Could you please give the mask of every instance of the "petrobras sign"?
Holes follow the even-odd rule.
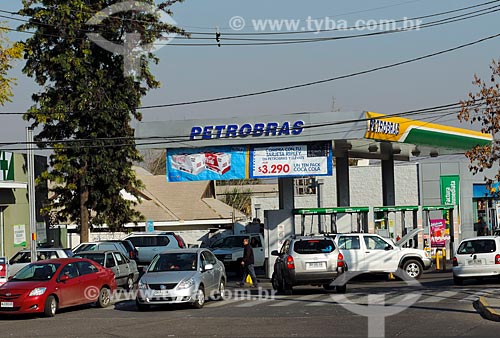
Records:
[[[295,135],[300,135],[302,132],[305,125],[305,122],[301,120],[291,122],[287,121],[281,123],[277,122],[269,122],[263,123],[259,122],[255,123],[231,124],[210,125],[198,126],[192,126],[190,134],[190,140],[201,140],[222,139],[239,138],[269,136],[277,137]]]

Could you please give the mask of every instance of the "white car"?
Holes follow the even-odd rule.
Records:
[[[468,278],[478,278],[500,276],[500,237],[496,236],[482,236],[480,237],[475,237],[462,240],[453,259],[453,280],[455,285],[462,285],[464,280]]]
[[[8,276],[12,276],[18,272],[21,269],[31,263],[31,253],[30,249],[25,249],[18,252],[8,261],[8,265],[7,270]],[[37,248],[37,261],[48,259],[65,258],[72,257],[73,253],[72,253],[71,249],[55,248]]]
[[[398,269],[402,269],[407,277],[416,279],[420,278],[424,270],[428,270],[432,265],[432,260],[427,252],[420,249],[410,248],[406,248],[401,245],[407,240],[415,236],[418,231],[422,231],[422,229],[417,229],[407,235],[401,241],[396,244],[391,240],[383,237],[377,234],[362,233],[340,234],[336,235],[336,241],[343,256],[347,266],[348,271],[364,273],[396,273]]]

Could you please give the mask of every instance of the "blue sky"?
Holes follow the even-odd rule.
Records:
[[[164,104],[232,95],[275,88],[342,75],[409,59],[459,45],[498,33],[499,12],[463,21],[415,31],[353,39],[293,45],[259,46],[224,46],[225,33],[236,33],[229,28],[230,18],[240,15],[247,23],[244,33],[254,32],[249,26],[254,19],[285,19],[330,18],[347,21],[351,27],[358,20],[400,19],[426,15],[481,3],[486,1],[446,0],[355,0],[351,1],[317,0],[308,2],[292,0],[255,0],[251,1],[233,0],[188,0],[173,7],[174,19],[187,31],[210,32],[215,36],[215,27],[220,27],[223,47],[185,47],[168,45],[158,51],[161,62],[153,71],[162,83],[162,88],[150,92],[143,100],[143,106]],[[221,102],[142,111],[145,121],[228,116],[246,116],[250,114],[279,114],[304,111],[329,111],[334,96],[337,108],[346,111],[376,111],[382,113],[390,113],[450,103],[466,98],[469,91],[474,89],[471,82],[475,73],[487,78],[491,60],[500,57],[500,37],[465,49],[399,67],[342,80],[290,91]],[[18,77],[18,84],[14,89],[15,96],[12,103],[0,108],[0,112],[23,112],[31,105],[30,96],[37,89],[32,80],[21,74],[22,60],[11,74]],[[24,140],[26,123],[18,116],[0,116],[0,142]],[[21,0],[10,0],[0,3],[0,9],[16,11],[21,5]],[[435,122],[457,126],[458,122],[453,116]],[[10,34],[11,39],[27,38],[27,34]],[[11,28],[17,25],[15,21],[4,19]]]

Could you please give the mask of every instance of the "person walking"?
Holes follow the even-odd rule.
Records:
[[[258,287],[258,282],[255,274],[254,263],[254,256],[253,249],[249,242],[248,238],[244,238],[243,243],[244,250],[243,257],[241,262],[242,278],[238,284],[240,287],[245,285],[247,275],[250,275],[253,284],[250,286],[254,288]]]

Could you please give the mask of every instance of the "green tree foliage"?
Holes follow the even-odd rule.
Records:
[[[88,224],[106,224],[112,229],[117,229],[125,223],[142,219],[142,215],[134,210],[135,201],[124,199],[120,192],[126,191],[137,197],[141,184],[137,179],[131,165],[141,160],[134,141],[134,132],[130,125],[132,119],[141,120],[141,115],[137,108],[148,91],[159,86],[150,70],[150,62],[158,63],[158,59],[150,52],[141,56],[140,70],[131,77],[124,73],[124,57],[101,48],[89,39],[87,33],[97,33],[110,42],[124,46],[127,33],[139,33],[142,46],[164,36],[165,32],[183,34],[182,30],[161,21],[160,17],[146,12],[126,11],[105,18],[99,25],[86,24],[98,12],[121,0],[23,0],[22,14],[30,18],[29,23],[21,27],[34,33],[25,43],[25,54],[26,64],[23,70],[27,75],[33,77],[43,90],[32,95],[34,103],[23,118],[33,121],[32,126],[40,128],[35,140],[42,146],[51,146],[54,150],[50,158],[51,170],[44,173],[43,178],[50,181],[54,197],[43,211],[53,214],[51,218],[61,222],[71,220],[81,225],[81,240],[88,240]],[[157,5],[159,9],[170,14],[170,5],[183,0],[164,1]],[[154,0],[143,0],[140,4],[154,4]]]
[[[492,167],[500,158],[500,143],[496,135],[500,132],[500,61],[494,60],[490,66],[492,74],[489,81],[484,81],[475,74],[473,83],[478,89],[477,93],[469,93],[468,99],[461,102],[461,110],[458,115],[458,120],[481,125],[481,132],[493,135],[493,142],[489,145],[477,146],[465,153],[471,162],[470,169],[472,173],[476,174]],[[490,184],[494,181],[500,181],[500,171],[493,178],[489,177],[485,177],[485,181]]]
[[[3,27],[2,23],[0,23],[0,106],[4,104],[9,101],[12,96],[12,86],[15,82],[14,78],[8,76],[8,72],[13,66],[13,61],[22,57],[22,44],[18,43],[11,45],[7,38],[3,35],[7,32]]]

